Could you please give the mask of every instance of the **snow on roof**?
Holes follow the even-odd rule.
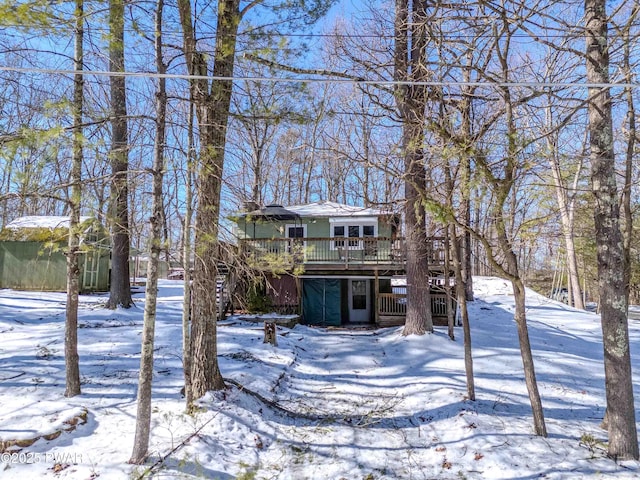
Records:
[[[304,217],[349,217],[372,216],[377,216],[387,214],[390,212],[375,208],[368,208],[353,206],[327,201],[322,201],[303,205],[285,206],[286,209]]]
[[[6,228],[14,230],[17,230],[25,228],[46,228],[50,229],[63,228],[69,228],[69,216],[24,216],[16,219],[9,223]],[[91,219],[91,217],[85,216],[80,218],[80,223]]]

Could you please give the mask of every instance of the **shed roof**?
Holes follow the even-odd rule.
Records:
[[[46,228],[50,229],[63,228],[69,228],[69,216],[23,216],[25,217],[20,217],[7,224],[6,228],[14,230],[36,228]],[[79,219],[81,223],[91,219],[93,217],[84,216]]]

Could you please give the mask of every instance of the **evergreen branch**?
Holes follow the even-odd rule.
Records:
[[[322,69],[309,69],[287,65],[260,57],[249,53],[245,53],[244,58],[274,69],[286,71],[292,73],[304,75],[316,75],[326,77],[334,77],[363,82],[367,80],[362,77],[349,74],[345,72],[341,72]]]

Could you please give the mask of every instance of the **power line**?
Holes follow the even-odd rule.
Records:
[[[252,30],[253,31],[239,32],[233,36],[240,37],[254,37],[277,38],[287,37],[294,38],[325,38],[348,39],[386,39],[394,40],[395,34],[361,33],[302,33],[269,31],[263,32]],[[542,39],[554,39],[573,38],[579,41],[582,37],[572,37],[565,28],[562,33],[538,33],[534,34],[522,33],[512,33],[509,38],[528,39],[535,41]],[[464,33],[443,32],[437,37],[447,40],[480,39],[493,39],[495,35],[489,32],[480,34]],[[125,33],[134,34],[144,34],[148,36],[153,36],[155,32],[154,30],[145,26],[139,26],[135,28],[129,27],[124,29]],[[169,29],[170,30],[163,30],[163,35],[171,36],[182,37],[182,31]],[[109,33],[108,28],[96,26],[91,26],[86,29],[99,33]],[[2,27],[9,28],[19,28],[24,26],[17,23],[13,24],[6,22],[2,22]],[[584,26],[574,25],[580,32],[584,30]],[[639,27],[640,23],[633,23],[631,27]],[[551,30],[562,30],[557,27],[552,27]],[[638,33],[632,37],[638,38]],[[64,22],[59,25],[65,25]]]
[[[395,34],[329,33],[303,33],[281,32],[251,32],[240,32],[234,35],[237,37],[249,37],[280,38],[284,37],[297,38],[316,38],[321,39],[325,38],[346,39],[384,39],[394,40]],[[492,33],[481,34],[457,33],[446,32],[437,37],[449,40],[476,39],[480,39],[495,38]],[[537,39],[549,39],[567,38],[572,37],[566,33],[550,34],[549,33],[532,35],[523,33],[510,34],[510,38],[529,39],[532,41],[537,41]],[[137,27],[139,28],[125,28],[125,33],[134,34],[144,34],[148,36],[153,36],[156,31],[146,28]],[[176,30],[163,30],[163,35],[170,36],[174,36],[182,38],[182,31]],[[96,27],[92,26],[87,29],[99,33],[107,33],[110,31],[106,28]],[[21,26],[17,24],[11,25],[3,22],[2,27],[17,28]]]
[[[45,74],[52,75],[73,75],[136,78],[160,79],[158,78],[185,80],[234,81],[244,81],[286,83],[328,83],[373,86],[415,85],[436,87],[451,86],[500,87],[545,88],[569,88],[573,87],[582,88],[640,88],[640,82],[631,82],[588,83],[582,82],[502,82],[480,81],[408,81],[386,80],[370,80],[362,78],[310,77],[263,77],[241,76],[230,77],[206,75],[172,74],[162,74],[150,72],[117,72],[94,70],[83,70],[79,71],[66,69],[24,68],[18,67],[0,66],[0,71],[23,73]]]

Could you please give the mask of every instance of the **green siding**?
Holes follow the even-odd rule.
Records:
[[[66,258],[63,252],[67,245],[61,244],[56,244],[52,247],[40,242],[1,241],[0,246],[0,288],[8,288],[20,290],[53,291],[66,291]],[[88,283],[81,283],[81,291],[106,291],[109,287],[109,253],[107,249],[100,253],[94,252],[82,253],[79,259],[80,267],[80,280],[86,279]],[[89,272],[85,275],[85,267],[92,264],[94,265],[88,269],[94,271],[93,279],[89,283]]]
[[[307,237],[312,238],[325,238],[331,236],[329,220],[326,218],[317,218],[313,219],[303,218],[302,223],[307,225]]]
[[[383,237],[390,238],[392,234],[391,225],[387,223],[384,223],[379,221],[378,224],[378,237]]]
[[[252,222],[247,222],[243,219],[239,219],[237,224],[238,226],[238,238],[245,238],[267,239],[276,238],[286,238],[285,226],[288,225],[298,224],[294,221],[282,221],[266,222],[262,221]],[[301,219],[301,223],[306,226],[306,236],[309,238],[327,238],[331,237],[331,225],[328,218],[318,217],[307,217]],[[378,237],[391,237],[391,226],[387,223],[378,221]],[[358,217],[353,217],[353,224],[360,223]]]
[[[275,238],[284,238],[284,226],[287,222],[266,222],[262,221],[256,222],[245,222],[243,218],[238,221],[238,238],[264,238],[268,239]],[[282,232],[280,230],[282,226]]]

